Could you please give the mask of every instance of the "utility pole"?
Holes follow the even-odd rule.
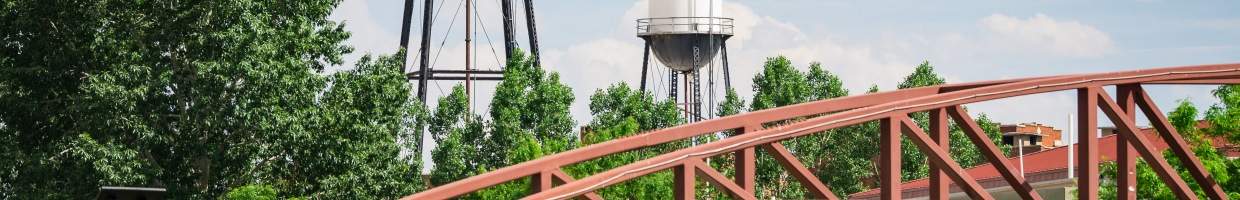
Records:
[[[472,88],[471,84],[472,82],[471,77],[472,79],[471,55],[472,17],[472,4],[473,0],[465,0],[465,68],[466,72],[464,73],[465,79],[465,85],[466,99],[469,104],[467,105],[472,105]],[[467,106],[466,109],[467,111],[471,111],[472,106]]]

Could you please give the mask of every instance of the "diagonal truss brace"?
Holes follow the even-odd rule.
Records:
[[[1000,153],[1001,151],[989,138],[985,136],[984,130],[972,119],[962,107],[957,105],[947,108],[948,113],[965,134],[984,154],[983,154],[1016,192],[1025,200],[1041,200],[1041,197],[1025,179],[1023,176],[1018,175],[1017,171],[1013,164],[1008,161],[1005,156]]]
[[[545,170],[530,177],[532,181],[530,185],[531,187],[531,194],[551,189],[556,184],[565,184],[576,180],[573,177],[565,173],[563,170],[557,168],[555,169],[551,169]],[[594,192],[589,192],[581,196],[581,198],[592,200],[599,200],[603,199],[601,196]]]
[[[1153,102],[1146,92],[1140,86],[1136,86],[1133,91],[1137,106],[1141,109],[1151,124],[1158,132],[1166,142],[1170,150],[1175,153],[1191,174],[1199,185],[1201,185],[1206,194],[1213,199],[1228,199],[1227,195],[1208,173],[1201,162],[1192,152],[1189,146],[1177,131],[1170,123],[1163,113]]]
[[[1187,199],[1196,200],[1197,197],[1182,178],[1178,175],[1166,160],[1162,158],[1162,154],[1154,154],[1158,151],[1152,146],[1150,141],[1143,135],[1132,120],[1125,117],[1128,114],[1107,94],[1099,91],[1105,91],[1100,88],[1094,88],[1090,89],[1098,98],[1098,106],[1111,120],[1120,129],[1119,133],[1124,135],[1138,152],[1150,165],[1161,179],[1168,184],[1176,195],[1178,199]]]
[[[927,157],[929,162],[940,167],[956,183],[973,199],[986,199],[984,200],[994,199],[983,187],[956,162],[952,159],[946,151],[941,148],[933,141],[926,134],[919,126],[905,115],[894,115],[892,120],[898,120],[903,130],[902,133],[913,141],[922,151]]]
[[[824,199],[835,200],[840,199],[819,180],[792,154],[784,146],[778,142],[774,142],[766,145],[763,145],[762,148],[773,156],[779,163],[782,166],[805,187],[818,199]]]
[[[699,177],[700,178],[709,182],[721,190],[725,191],[735,199],[753,200],[757,198],[750,191],[746,190],[713,168],[706,164],[700,159],[693,159],[688,161],[688,165],[694,166],[696,172]]]

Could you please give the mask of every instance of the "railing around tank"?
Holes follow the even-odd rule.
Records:
[[[662,18],[648,18],[638,19],[636,26],[638,35],[669,34],[710,34],[733,35],[734,26],[732,18],[712,17],[664,17]]]

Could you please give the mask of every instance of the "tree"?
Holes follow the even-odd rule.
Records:
[[[488,162],[496,162],[483,155],[494,151],[482,151],[481,147],[494,145],[485,144],[487,140],[485,130],[486,125],[480,117],[465,110],[468,105],[468,102],[463,85],[456,85],[448,96],[440,98],[429,128],[438,146],[432,151],[432,156],[435,166],[431,173],[431,183],[435,185],[442,185],[476,174],[478,169],[487,169],[493,166],[487,166]]]
[[[806,78],[812,97],[810,98],[817,100],[843,97],[849,95],[849,91],[843,88],[843,82],[835,75],[823,69],[820,62],[814,62],[810,64],[809,72],[806,74]]]
[[[621,83],[597,91],[591,95],[589,107],[594,118],[587,127],[583,128],[581,146],[586,146],[629,136],[645,131],[669,127],[683,122],[679,110],[672,101],[656,101],[651,94],[630,88],[627,84]],[[668,172],[660,172],[601,189],[597,192],[605,198],[612,199],[654,199],[670,197],[673,192],[668,186],[672,184],[672,174]],[[688,143],[681,141],[610,155],[566,167],[567,173],[575,175],[586,175],[599,173],[603,171],[653,157],[680,148],[687,147]]]
[[[1221,101],[1217,104],[1212,106],[1206,113],[1206,120],[1212,124],[1211,128],[1206,132],[1213,135],[1224,136],[1232,141],[1240,141],[1240,123],[1236,123],[1240,120],[1240,86],[1236,85],[1225,85],[1218,88],[1213,91],[1213,95]]]
[[[564,151],[570,149],[576,138],[573,134],[575,123],[571,117],[569,110],[574,98],[571,88],[561,83],[557,73],[545,71],[538,66],[534,66],[531,58],[526,59],[521,51],[515,51],[505,68],[505,79],[497,87],[491,106],[490,114],[494,124],[493,134],[497,136],[499,144],[517,144],[511,137],[525,134],[534,135],[538,142],[547,146],[549,153]]]
[[[1197,126],[1197,109],[1188,100],[1182,100],[1174,111],[1169,114],[1168,119],[1171,123],[1192,148],[1194,154],[1214,180],[1227,191],[1227,195],[1231,197],[1238,197],[1240,193],[1233,192],[1240,186],[1240,181],[1229,176],[1240,170],[1240,162],[1228,159],[1218,152]],[[1136,169],[1137,183],[1137,195],[1143,198],[1162,199],[1175,199],[1176,197],[1171,188],[1160,179],[1146,161],[1138,160]],[[1191,177],[1188,171],[1174,153],[1164,150],[1162,155],[1177,173],[1181,177]],[[1114,199],[1116,192],[1116,183],[1112,181],[1105,181],[1100,183],[1099,197],[1105,199]],[[1106,180],[1116,178],[1117,168],[1113,161],[1100,165],[1101,179]],[[1206,198],[1205,194],[1198,183],[1192,179],[1184,179],[1199,198]]]
[[[783,56],[768,58],[763,65],[763,71],[753,77],[753,86],[754,94],[751,107],[752,110],[760,110],[798,103],[807,101],[809,97],[808,93],[809,87],[803,74],[792,66],[791,61]]]
[[[420,103],[407,98],[409,89],[394,57],[363,60],[357,70],[324,75],[323,68],[341,64],[341,56],[352,50],[342,43],[349,35],[342,26],[326,18],[339,1],[214,1],[192,2],[154,1],[41,1],[19,0],[0,4],[0,40],[0,124],[0,138],[5,138],[0,167],[0,196],[28,199],[90,199],[100,186],[142,186],[167,188],[171,199],[213,199],[238,186],[269,185],[281,196],[390,198],[418,189],[416,158],[400,157],[399,152],[414,137],[401,128],[419,122]]]
[[[400,156],[402,149],[420,153],[415,145],[420,141],[420,131],[415,127],[421,127],[425,117],[423,104],[410,97],[411,87],[400,70],[403,52],[376,58],[365,56],[358,60],[356,69],[335,73],[330,79],[332,86],[325,91],[320,99],[317,123],[311,124],[321,133],[309,135],[300,143],[315,151],[294,151],[288,154],[297,159],[295,163],[274,161],[278,163],[271,173],[277,174],[286,173],[284,177],[302,177],[307,182],[316,181],[320,188],[306,191],[311,198],[361,198],[376,199],[397,197],[414,193],[421,188],[420,159],[416,156]],[[281,190],[294,190],[308,185],[287,185],[276,182]]]

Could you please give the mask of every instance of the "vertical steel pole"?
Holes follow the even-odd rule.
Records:
[[[1099,185],[1098,178],[1098,157],[1097,120],[1098,98],[1095,86],[1087,88],[1078,89],[1078,100],[1077,104],[1079,116],[1078,121],[1078,143],[1079,147],[1077,152],[1078,158],[1078,175],[1077,190],[1078,199],[1097,199],[1097,194]]]
[[[734,179],[737,184],[742,188],[752,193],[755,192],[755,179],[756,169],[755,148],[746,148],[735,152],[734,153],[734,167],[736,171]],[[748,125],[741,129],[743,131],[739,134],[743,134],[757,131],[760,127],[760,125]]]
[[[902,189],[901,184],[901,134],[899,124],[891,117],[880,119],[880,127],[881,131],[880,136],[880,177],[881,199],[886,200],[895,200],[902,199],[901,196]]]
[[[933,141],[937,143],[940,148],[945,149],[950,149],[949,143],[948,120],[946,109],[940,108],[930,111],[930,130],[929,134]],[[930,200],[948,200],[950,192],[950,183],[944,170],[944,167],[931,164],[929,165],[930,181]]]
[[[1137,183],[1135,171],[1136,167],[1137,154],[1132,146],[1130,137],[1124,134],[1118,134],[1116,142],[1116,150],[1117,154],[1116,158],[1117,174],[1116,172],[1117,199],[1122,200],[1136,200],[1136,189]],[[1134,95],[1136,85],[1121,85],[1116,88],[1118,104],[1125,113],[1123,117],[1135,122],[1136,110]]]
[[[466,108],[467,112],[471,112],[473,103],[472,77],[470,72],[472,69],[471,56],[472,50],[471,46],[472,36],[472,2],[475,0],[465,0],[465,38],[464,42],[465,50],[465,71],[464,76],[466,99],[469,104]]]
[[[534,57],[533,61],[535,67],[541,67],[540,59],[541,59],[538,42],[536,24],[534,10],[533,0],[524,0],[526,15],[527,24],[527,28],[530,45],[529,47],[532,55]]]
[[[515,34],[513,22],[511,0],[501,0],[501,9],[503,20],[503,24],[505,44],[505,48],[506,58],[511,59],[516,48],[517,48],[517,44],[515,40]]]
[[[425,0],[423,13],[422,26],[421,47],[419,51],[420,55],[419,80],[417,94],[420,101],[424,103],[426,102],[427,82],[431,73],[428,72],[429,68],[429,50],[432,26],[432,14],[433,0]]]
[[[695,196],[695,167],[691,162],[686,162],[674,168],[674,186],[675,199],[680,200],[692,200]]]

